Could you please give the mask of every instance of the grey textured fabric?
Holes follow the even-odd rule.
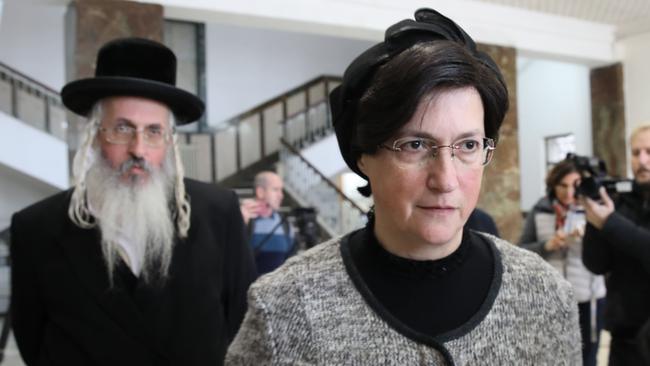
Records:
[[[289,260],[275,272],[263,276],[251,286],[248,296],[249,309],[238,334],[228,350],[226,365],[578,365],[582,364],[577,309],[570,285],[551,267],[534,253],[516,247],[493,236],[487,236],[491,242],[501,271],[495,275],[495,283],[485,305],[477,315],[458,329],[436,338],[419,335],[402,327],[394,327],[395,319],[388,321],[375,310],[377,305],[371,306],[355,285],[344,263],[340,248],[341,238],[331,240]]]

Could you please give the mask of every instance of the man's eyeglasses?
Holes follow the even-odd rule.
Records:
[[[392,151],[398,165],[405,167],[416,167],[423,166],[431,158],[436,158],[441,148],[450,148],[452,160],[469,167],[477,167],[488,164],[492,157],[495,146],[494,140],[490,138],[466,138],[455,142],[450,145],[436,145],[435,141],[431,139],[419,137],[404,137],[398,139],[393,142],[392,146],[380,145],[383,148]]]
[[[123,124],[119,124],[109,128],[100,127],[99,129],[104,135],[107,142],[114,144],[124,145],[129,144],[135,139],[137,133],[142,133],[144,142],[147,146],[154,147],[160,147],[169,141],[171,134],[165,129],[157,125],[153,125],[141,128],[135,128],[135,127]]]

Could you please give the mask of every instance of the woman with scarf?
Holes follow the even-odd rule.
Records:
[[[547,195],[538,201],[527,216],[522,235],[519,241],[520,245],[539,254],[555,268],[572,284],[578,305],[583,348],[583,365],[588,366],[595,366],[601,329],[606,291],[603,276],[593,274],[584,265],[582,259],[582,237],[584,233],[585,221],[584,211],[578,204],[575,197],[575,191],[580,179],[579,172],[572,160],[566,159],[555,165],[548,174],[546,181]]]

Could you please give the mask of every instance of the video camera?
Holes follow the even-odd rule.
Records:
[[[633,188],[633,181],[629,179],[620,179],[612,178],[607,176],[606,166],[604,161],[596,157],[592,157],[580,156],[572,153],[568,153],[566,159],[573,161],[581,177],[581,181],[576,190],[576,195],[581,195],[586,196],[594,200],[600,199],[599,189],[602,185],[610,196],[619,193],[631,192]]]
[[[316,220],[317,216],[317,210],[313,207],[296,207],[291,210],[288,215],[295,217],[295,225],[297,229],[296,242],[299,248],[309,249],[320,242],[320,231]]]

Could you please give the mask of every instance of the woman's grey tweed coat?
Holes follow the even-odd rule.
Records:
[[[277,271],[262,277],[250,288],[248,296],[248,312],[238,334],[228,350],[226,365],[493,365],[582,365],[577,309],[570,285],[551,267],[536,254],[519,248],[502,240],[488,236],[496,260],[494,280],[487,299],[479,312],[462,327],[435,338],[416,333],[392,318],[372,297],[359,279],[358,273],[347,257],[345,244],[347,237],[332,240],[291,259]],[[419,301],[416,297],[403,301]]]

